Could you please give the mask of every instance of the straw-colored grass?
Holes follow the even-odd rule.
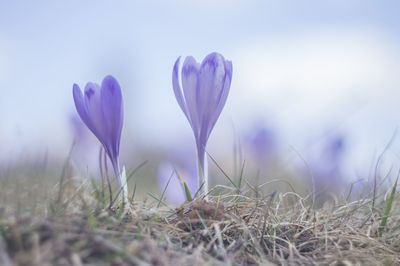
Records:
[[[122,212],[117,208],[108,208],[106,191],[94,191],[92,186],[63,181],[62,185],[57,185],[49,189],[46,204],[37,205],[42,192],[41,187],[25,189],[23,181],[18,183],[20,196],[25,203],[3,203],[0,216],[0,265],[188,265],[400,265],[400,211],[398,194],[376,194],[351,203],[339,197],[328,201],[319,209],[312,208],[314,197],[293,192],[277,191],[265,195],[249,184],[243,185],[240,194],[235,187],[220,186],[214,189],[208,203],[199,198],[176,209],[169,207],[160,200],[149,198],[144,201],[132,201],[129,211]],[[25,202],[36,201],[35,209]],[[389,215],[387,205],[388,199],[392,199]],[[12,187],[3,185],[1,194]],[[387,220],[382,228],[382,218]]]

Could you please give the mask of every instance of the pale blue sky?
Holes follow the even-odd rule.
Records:
[[[121,82],[125,98],[126,118],[125,142],[140,142],[155,146],[175,142],[182,136],[191,140],[190,129],[173,96],[171,85],[171,69],[178,55],[194,55],[198,60],[215,50],[234,62],[234,79],[227,105],[211,139],[210,146],[220,145],[221,136],[231,144],[232,124],[239,129],[245,128],[255,119],[266,116],[268,123],[276,125],[285,145],[305,149],[308,143],[330,129],[350,133],[354,146],[354,155],[372,154],[386,143],[400,121],[400,74],[400,32],[399,1],[338,0],[332,1],[267,1],[263,0],[245,1],[64,1],[10,1],[0,0],[0,143],[6,151],[30,148],[65,152],[70,144],[69,115],[74,112],[71,90],[73,82],[82,86],[88,81],[100,82],[105,75],[112,74]]]

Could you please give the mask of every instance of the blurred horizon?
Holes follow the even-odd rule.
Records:
[[[343,135],[346,140],[345,167],[350,174],[367,167],[386,146],[400,123],[400,74],[400,22],[398,1],[226,1],[135,1],[72,1],[66,2],[38,1],[0,2],[0,134],[1,160],[17,159],[26,154],[47,154],[52,157],[66,157],[73,140],[73,130],[70,119],[76,113],[72,97],[72,85],[76,83],[83,88],[88,81],[99,83],[108,74],[114,75],[122,86],[125,105],[125,121],[121,149],[124,161],[130,161],[136,150],[170,151],[181,145],[194,150],[194,141],[191,130],[174,97],[171,83],[172,67],[178,56],[193,55],[199,62],[209,53],[217,51],[233,62],[233,80],[226,106],[211,136],[208,148],[211,154],[232,158],[234,144],[238,138],[242,139],[256,123],[273,129],[284,158],[307,156],[314,148],[332,136]],[[397,136],[393,143],[388,164],[399,159],[400,141]],[[99,145],[92,139],[94,162]]]

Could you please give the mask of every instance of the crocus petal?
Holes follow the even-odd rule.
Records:
[[[73,94],[75,105],[79,115],[80,116],[82,120],[86,125],[98,139],[102,142],[101,134],[99,128],[94,125],[92,118],[88,112],[87,106],[87,102],[86,97],[84,98],[82,94],[81,90],[78,85],[74,84],[73,89]]]
[[[216,108],[210,119],[211,122],[210,122],[208,130],[208,135],[210,134],[214,126],[224,107],[230,90],[232,75],[232,65],[231,61],[226,61],[224,62],[225,66],[225,77],[223,87],[216,99],[215,99],[217,104]]]
[[[197,105],[196,96],[196,92],[198,88],[198,79],[199,65],[193,57],[187,57],[183,63],[182,72],[182,84],[183,90],[186,106],[190,120],[191,125],[195,135],[199,135],[199,127],[200,119]]]
[[[87,114],[86,107],[84,101],[82,92],[80,88],[77,84],[74,84],[73,87],[73,96],[75,105],[78,113],[83,122],[92,130],[91,124],[91,122]]]
[[[220,54],[216,53],[212,53],[205,58],[202,63],[199,76],[200,84],[199,86],[198,97],[197,96],[199,106],[201,106],[202,126],[202,134],[206,140],[208,139],[210,128],[213,128],[217,120],[212,118],[218,118],[220,112],[217,113],[217,108],[219,101],[219,97],[223,91],[225,75],[225,69],[224,58]]]
[[[107,144],[106,143],[104,128],[103,123],[104,119],[102,109],[101,107],[100,90],[98,85],[94,83],[88,83],[85,87],[85,92],[84,98],[87,115],[90,119],[91,123],[90,124],[90,128],[95,135],[103,144]]]
[[[179,69],[181,56],[180,58],[179,56],[174,65],[172,79],[172,83],[175,96],[180,107],[184,113],[190,124],[190,119],[188,115],[186,104],[183,96],[182,89],[180,85],[179,78]]]
[[[207,112],[213,112],[210,107],[214,107],[216,105],[216,101],[221,92],[223,88],[225,77],[225,66],[223,57],[219,54],[215,53],[212,53],[205,58],[202,62],[199,77],[199,88],[197,97],[199,105],[208,108]]]
[[[104,127],[106,128],[108,137],[110,139],[109,146],[110,144],[109,150],[112,154],[111,155],[114,159],[118,156],[119,152],[119,148],[121,135],[123,124],[123,106],[122,95],[120,87],[118,83],[114,77],[110,76],[106,76],[103,80],[101,87],[101,104],[104,121]]]

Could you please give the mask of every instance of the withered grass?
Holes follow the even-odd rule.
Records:
[[[154,196],[141,201],[133,198],[129,211],[122,212],[117,208],[109,208],[107,190],[99,192],[88,182],[76,182],[72,179],[45,189],[45,182],[33,185],[22,177],[12,182],[4,183],[1,189],[3,195],[0,213],[0,265],[199,265],[400,265],[400,213],[399,198],[396,194],[384,229],[381,224],[388,196],[384,192],[353,201],[338,197],[329,198],[320,209],[313,208],[312,195],[302,195],[291,190],[263,193],[261,187],[251,186],[245,179],[239,194],[237,187],[221,186],[215,188],[208,203],[199,198],[178,208],[172,208]],[[19,200],[9,201],[9,194],[13,184],[18,186],[18,191],[13,187],[14,193],[18,193]]]

